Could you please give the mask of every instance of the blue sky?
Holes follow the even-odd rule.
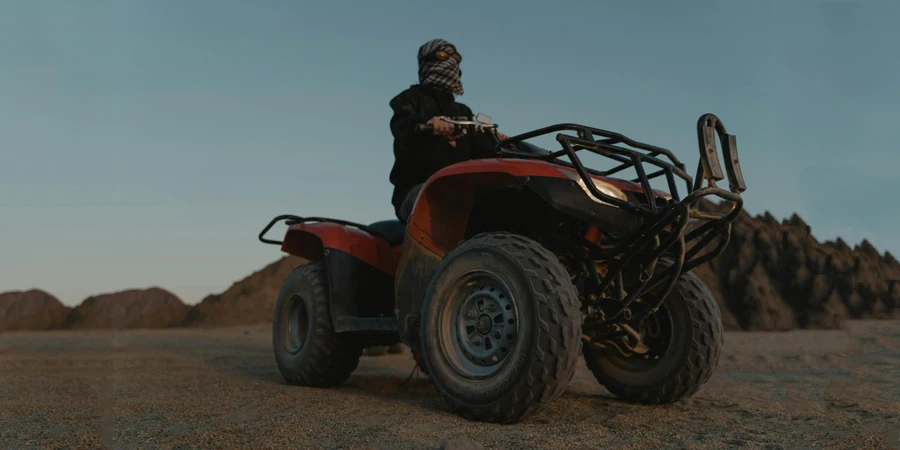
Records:
[[[7,1],[0,3],[0,291],[41,287],[71,306],[91,294],[135,287],[162,286],[193,304],[281,256],[277,247],[260,244],[255,236],[272,216],[283,213],[330,216],[365,222],[392,217],[388,176],[392,163],[389,99],[416,81],[415,50],[427,40],[440,36],[456,44],[464,56],[464,104],[492,116],[508,135],[566,120],[587,123],[672,149],[692,170],[697,166],[695,121],[703,112],[717,113],[738,138],[747,184],[746,207],[753,215],[768,211],[780,218],[799,212],[821,241],[841,236],[852,245],[867,237],[880,250],[900,254],[897,202],[900,130],[900,60],[898,53],[900,8],[896,2],[844,1],[527,2],[295,1]]]

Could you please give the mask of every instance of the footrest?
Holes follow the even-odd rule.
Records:
[[[335,331],[339,333],[343,332],[360,331],[379,331],[394,332],[398,331],[398,326],[397,319],[393,317],[372,318],[364,317],[349,316],[343,315],[333,319]]]

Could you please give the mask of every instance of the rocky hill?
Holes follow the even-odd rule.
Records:
[[[305,260],[292,256],[286,256],[241,280],[235,283],[227,290],[219,294],[209,295],[192,309],[187,317],[186,324],[193,327],[203,327],[236,325],[271,322],[273,317],[276,300],[282,284],[288,275]]]
[[[695,273],[707,284],[719,302],[726,329],[763,330],[788,330],[798,328],[836,328],[846,318],[900,318],[900,264],[890,253],[880,254],[867,240],[852,248],[842,241],[820,243],[812,236],[810,227],[797,215],[780,222],[767,213],[755,217],[744,212],[734,224],[732,236],[724,253],[713,261],[695,269]],[[277,261],[233,285],[222,294],[209,296],[190,313],[192,326],[232,325],[271,321],[275,301],[282,281],[303,260],[287,257]],[[702,207],[707,210],[721,210],[721,206],[706,202]]]
[[[65,306],[55,297],[41,290],[33,289],[26,291],[16,291],[0,293],[0,331],[43,330],[57,328],[64,322],[71,309]]]
[[[73,329],[115,329],[138,328],[166,328],[182,324],[191,308],[183,303],[177,296],[163,289],[157,288],[128,290],[89,297],[71,311],[62,327]]]
[[[719,258],[694,270],[707,283],[719,302],[727,329],[761,330],[786,330],[798,328],[835,328],[846,318],[900,318],[900,264],[890,253],[880,254],[867,240],[852,248],[842,240],[820,243],[811,235],[811,228],[797,215],[780,222],[767,213],[756,217],[743,213],[734,225],[732,237],[726,250]],[[64,328],[159,328],[175,326],[207,327],[240,325],[271,322],[275,302],[283,280],[304,260],[288,255],[235,283],[222,293],[210,295],[191,309],[174,295],[161,289],[132,290],[90,297],[72,311],[48,294],[37,290],[0,294],[0,330],[14,330]],[[704,202],[706,210],[719,210],[720,206]]]
[[[710,287],[724,310],[727,328],[752,330],[785,330],[797,328],[836,328],[845,318],[900,318],[900,264],[890,253],[880,254],[867,240],[852,248],[842,241],[819,243],[811,233],[811,227],[796,215],[780,222],[767,213],[756,217],[744,214],[735,222],[730,243],[722,255],[695,271]],[[719,205],[705,204],[706,209],[721,210]]]

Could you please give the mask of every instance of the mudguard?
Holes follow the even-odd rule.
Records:
[[[484,185],[529,186],[555,208],[564,203],[578,202],[583,210],[593,212],[593,217],[600,217],[604,214],[618,214],[617,208],[598,208],[577,184],[578,174],[572,169],[542,161],[494,158],[468,161],[449,166],[434,174],[421,189],[407,227],[407,239],[413,239],[441,258],[462,240],[471,209],[474,203],[476,190]],[[639,184],[630,181],[606,177],[594,177],[623,191],[644,194]],[[655,195],[667,197],[665,192],[654,190]],[[566,213],[578,212],[577,208],[568,207]],[[544,186],[537,185],[544,179]],[[626,219],[618,218],[620,222]]]
[[[559,178],[566,178],[565,174],[559,171],[556,166],[538,161],[491,158],[468,161],[449,166],[433,174],[421,189],[407,227],[407,239],[412,238],[442,258],[448,252],[462,239],[468,217],[473,205],[475,190],[483,185],[513,185],[521,183],[523,177],[540,176]]]
[[[401,340],[413,349],[417,349],[417,336],[419,325],[419,312],[427,287],[436,268],[446,254],[454,248],[464,237],[470,214],[474,205],[477,189],[486,185],[503,186],[513,186],[526,184],[530,177],[545,177],[557,179],[570,179],[567,175],[559,170],[558,166],[539,161],[511,159],[492,158],[467,161],[449,166],[432,175],[421,189],[410,217],[394,283],[395,303]]]
[[[463,240],[479,188],[486,186],[517,186],[531,190],[553,208],[597,226],[602,229],[626,234],[638,228],[643,219],[613,206],[593,201],[577,183],[578,174],[572,169],[542,161],[517,159],[494,158],[467,161],[455,164],[435,173],[421,189],[410,218],[394,282],[395,302],[401,339],[415,349],[419,322],[419,311],[428,285],[435,270],[445,256]],[[615,178],[595,177],[624,191],[643,194],[640,184]],[[667,196],[665,192],[655,191],[656,195]]]
[[[393,275],[396,267],[396,260],[389,244],[384,239],[375,237],[358,229],[334,223],[323,222],[319,223],[299,224],[290,226],[287,231],[281,247],[282,251],[310,260],[320,260],[333,249],[350,255],[369,265],[382,271],[389,275]]]
[[[399,257],[399,247],[391,248],[385,239],[373,236],[361,230],[335,223],[322,222],[289,226],[282,244],[282,251],[313,261],[324,260],[328,277],[333,325],[337,332],[362,330],[379,331],[392,331],[396,329],[396,321],[384,319],[393,316],[393,276]]]

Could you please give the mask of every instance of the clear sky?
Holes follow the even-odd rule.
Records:
[[[900,6],[894,1],[585,1],[581,2],[473,1],[346,1],[4,0],[0,2],[0,291],[40,287],[72,306],[91,294],[135,287],[162,286],[193,304],[281,256],[279,248],[258,243],[256,233],[276,214],[321,215],[366,222],[393,217],[388,176],[392,163],[389,99],[416,81],[416,49],[427,40],[441,36],[456,44],[463,55],[464,104],[492,116],[508,135],[566,120],[585,123],[673,149],[692,171],[697,165],[695,121],[703,112],[717,113],[737,137],[747,184],[746,207],[752,215],[769,211],[780,219],[798,211],[821,241],[841,236],[852,245],[867,237],[880,250],[900,254],[898,191],[900,121]]]

